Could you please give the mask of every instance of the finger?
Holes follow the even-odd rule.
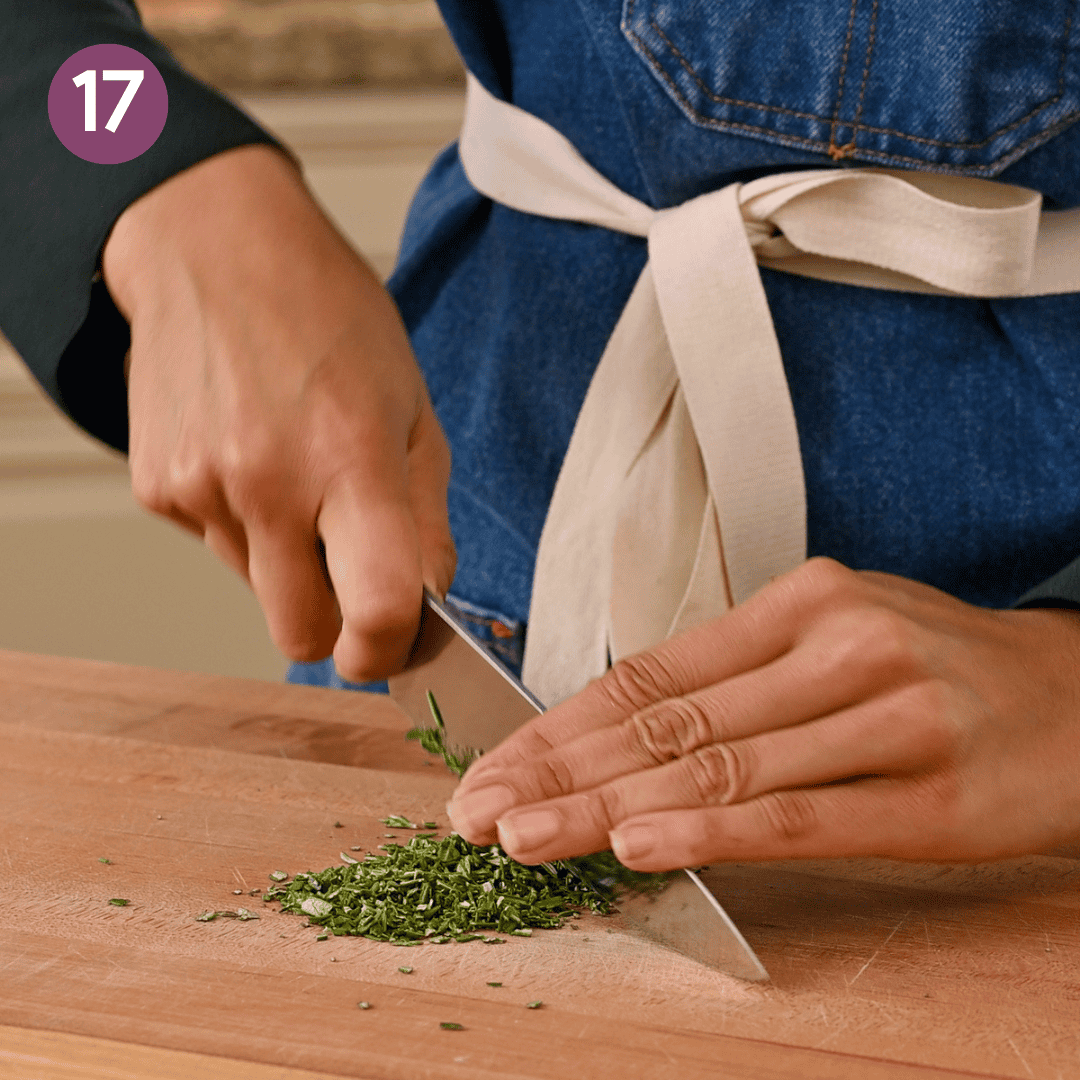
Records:
[[[204,543],[217,558],[231,568],[247,582],[249,579],[247,538],[242,529],[216,524],[207,524],[203,536]]]
[[[342,627],[334,652],[335,665],[343,677],[356,681],[382,679],[404,666],[418,629],[422,600],[422,572],[418,536],[402,483],[397,492],[381,484],[375,488],[356,478],[339,486],[324,504],[319,519],[319,531],[325,543],[327,566],[342,617]]]
[[[912,859],[994,857],[994,847],[964,857],[956,846],[957,823],[950,809],[950,787],[937,772],[907,778],[869,778],[842,785],[775,792],[732,806],[667,811],[629,819],[609,835],[610,846],[622,863],[635,870],[650,872],[718,862],[794,858],[829,858],[872,856]]]
[[[340,620],[335,599],[327,581],[314,528],[296,520],[249,524],[247,570],[251,584],[265,615],[270,634],[277,647],[291,660],[312,661],[324,658],[331,653],[339,632]]]
[[[722,744],[763,730],[798,723],[832,711],[847,703],[848,687],[821,668],[808,679],[805,658],[790,653],[756,670],[684,696],[670,698],[652,705],[615,724],[588,732],[533,759],[499,767],[482,758],[455,792],[448,809],[454,828],[473,844],[494,843],[496,819],[513,808],[595,789],[625,775],[635,776],[714,744]]]
[[[516,805],[530,804],[598,787],[620,776],[639,774],[708,747],[799,724],[834,713],[876,694],[883,685],[910,677],[899,657],[900,634],[890,623],[895,617],[866,608],[854,618],[847,613],[824,618],[793,650],[758,669],[680,697],[670,698],[652,705],[615,724],[592,731],[528,760],[508,766],[482,759],[456,791],[450,810],[455,828],[473,843],[492,842],[497,817]]]
[[[447,491],[450,473],[450,453],[441,428],[424,390],[424,398],[419,416],[411,437],[408,455],[408,497],[420,545],[422,577],[425,584],[440,597],[445,597],[453,580],[456,567],[456,552],[449,525],[447,503]]]
[[[607,847],[610,832],[624,822],[644,814],[746,802],[769,792],[810,787],[863,776],[908,774],[933,766],[954,746],[949,723],[936,709],[939,694],[936,688],[913,687],[808,723],[741,740],[705,746],[686,756],[645,772],[624,776],[591,790],[508,811],[498,819],[497,834],[500,843],[515,860],[532,863],[570,857]]]
[[[777,580],[720,619],[713,620],[660,644],[655,648],[620,661],[601,678],[589,684],[584,690],[526,725],[471,768],[462,782],[465,789],[485,781],[486,774],[535,758],[590,731],[608,727],[662,700],[680,697],[764,665],[790,650],[812,625],[812,617],[824,606],[859,590],[858,575],[830,560],[814,560]]]

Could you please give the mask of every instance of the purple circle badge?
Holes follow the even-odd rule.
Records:
[[[168,94],[163,78],[155,65],[138,51],[123,45],[103,44],[85,48],[75,53],[63,63],[52,80],[48,101],[49,118],[55,134],[69,151],[87,161],[102,164],[117,164],[136,158],[152,146],[164,128],[168,110]]]

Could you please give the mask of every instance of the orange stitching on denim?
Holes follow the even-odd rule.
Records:
[[[852,0],[845,41],[842,54],[837,89],[837,95],[829,132],[829,156],[835,159],[844,156],[844,152],[836,145],[836,133],[838,129],[838,119],[845,91],[846,75],[851,41],[855,22],[858,0]]]
[[[1060,58],[1058,85],[1053,96],[1033,106],[1028,113],[977,142],[932,139],[891,128],[861,123],[846,124],[857,130],[877,134],[893,135],[905,141],[942,148],[978,150],[1026,123],[1062,99],[1065,86],[1065,66],[1074,14],[1078,0],[1074,0],[1066,21]],[[700,124],[711,127],[717,126],[760,133],[784,139],[791,145],[800,145],[829,152],[828,145],[816,140],[777,132],[774,128],[737,121],[718,121],[696,110],[664,70],[658,58],[641,37],[628,23],[633,17],[636,0],[628,0],[624,32],[637,43],[653,71]],[[671,50],[680,64],[706,97],[718,104],[727,104],[831,124],[833,118],[777,106],[719,95],[701,79],[675,44],[651,18],[649,25]],[[863,154],[886,160],[904,161],[919,165],[929,164],[920,159],[868,150],[859,150]],[[1079,113],[1071,113],[1052,127],[1055,132],[1067,127]],[[849,144],[833,157],[849,157],[853,152]],[[1039,139],[1045,133],[1036,133],[1020,145],[1026,146]],[[994,166],[961,166],[981,171]]]
[[[879,0],[873,0],[868,42],[860,91],[856,113],[853,122],[853,126],[858,127],[863,110],[865,95],[874,47],[876,40],[877,21],[879,6]]]
[[[860,130],[878,134],[890,134],[907,141],[949,148],[979,149],[1026,122],[1034,116],[1059,101],[1064,91],[1064,56],[1068,52],[1065,46],[1060,67],[1062,73],[1056,95],[1034,106],[1029,113],[993,133],[981,142],[950,141],[930,139],[894,129],[861,123],[857,125]],[[677,48],[656,24],[651,24],[672,50],[683,67],[705,95],[717,104],[728,104],[828,123],[831,118],[781,107],[718,95],[697,75]],[[659,60],[639,36],[628,30],[646,54],[652,68],[694,115],[704,120],[710,120],[693,107],[662,68]],[[766,133],[773,133],[774,129],[757,125],[741,124],[741,126]],[[857,126],[849,123],[844,126]]]
[[[826,118],[814,114],[779,106],[775,106],[739,99],[719,96],[703,81],[678,48],[655,21],[650,20],[650,26],[671,50],[683,68],[705,94],[718,103],[729,104],[792,116],[797,118],[825,122]],[[644,42],[631,29],[627,28],[627,33],[640,43],[642,49],[658,64],[655,56]]]
[[[984,165],[950,166],[904,155],[873,150],[865,147],[858,148],[843,156],[857,156],[892,164],[899,163],[907,164],[920,171],[958,175],[992,175],[1021,156],[1028,148],[1048,140],[1080,118],[1080,109],[1068,114],[1050,127],[1030,136],[1001,157]],[[658,77],[697,119],[698,124],[711,129],[741,131],[767,135],[781,145],[797,147],[825,154],[829,152],[828,144],[822,141],[779,132],[774,129],[736,121],[719,120],[705,116],[692,108],[678,87],[658,63],[650,64]],[[641,44],[653,61],[656,57]]]

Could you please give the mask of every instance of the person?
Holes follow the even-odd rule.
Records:
[[[314,206],[290,157],[236,109],[186,75],[142,30],[127,0],[2,0],[3,274],[0,325],[49,392],[90,432],[129,450],[134,490],[147,506],[193,531],[252,583],[276,642],[299,666],[293,678],[330,678],[323,656],[350,682],[381,678],[404,664],[417,624],[421,586],[446,592],[512,654],[529,618],[534,560],[548,505],[589,381],[648,256],[641,237],[494,204],[468,182],[455,146],[438,157],[415,199],[388,294]],[[1080,621],[1078,394],[1080,303],[1076,294],[985,299],[873,289],[761,270],[797,423],[806,491],[807,560],[725,614],[623,660],[472,767],[449,807],[458,830],[530,863],[611,846],[628,866],[646,871],[727,859],[855,855],[964,860],[1072,848],[1080,838]],[[1080,205],[1080,55],[1067,2],[1049,2],[1036,14],[1012,0],[989,16],[956,0],[890,5],[740,0],[724,7],[585,0],[536,5],[443,0],[442,9],[468,68],[488,91],[556,127],[604,177],[647,207],[675,207],[702,193],[792,169],[875,165],[996,180],[1037,190],[1050,210]],[[161,68],[170,92],[169,122],[154,148],[125,166],[93,167],[70,157],[49,133],[44,102],[51,74],[72,51],[103,39],[138,48]]]

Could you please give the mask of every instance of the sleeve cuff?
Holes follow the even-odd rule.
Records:
[[[1048,579],[1026,593],[1015,602],[1013,608],[1050,607],[1080,609],[1080,560],[1079,558]]]
[[[170,177],[214,155],[247,144],[268,144],[289,152],[242,111],[184,71],[166,49],[143,30],[133,7],[121,0],[33,0],[0,0],[0,71],[0,138],[5,160],[0,171],[0,251],[0,327],[48,394],[81,426],[115,448],[126,451],[128,436],[124,359],[129,343],[128,327],[97,276],[101,250],[116,219],[135,200]],[[73,52],[101,41],[122,44],[143,52],[160,70],[170,96],[167,123],[154,145],[140,157],[118,165],[89,164],[69,152],[54,135],[48,117],[48,90],[55,71]]]

